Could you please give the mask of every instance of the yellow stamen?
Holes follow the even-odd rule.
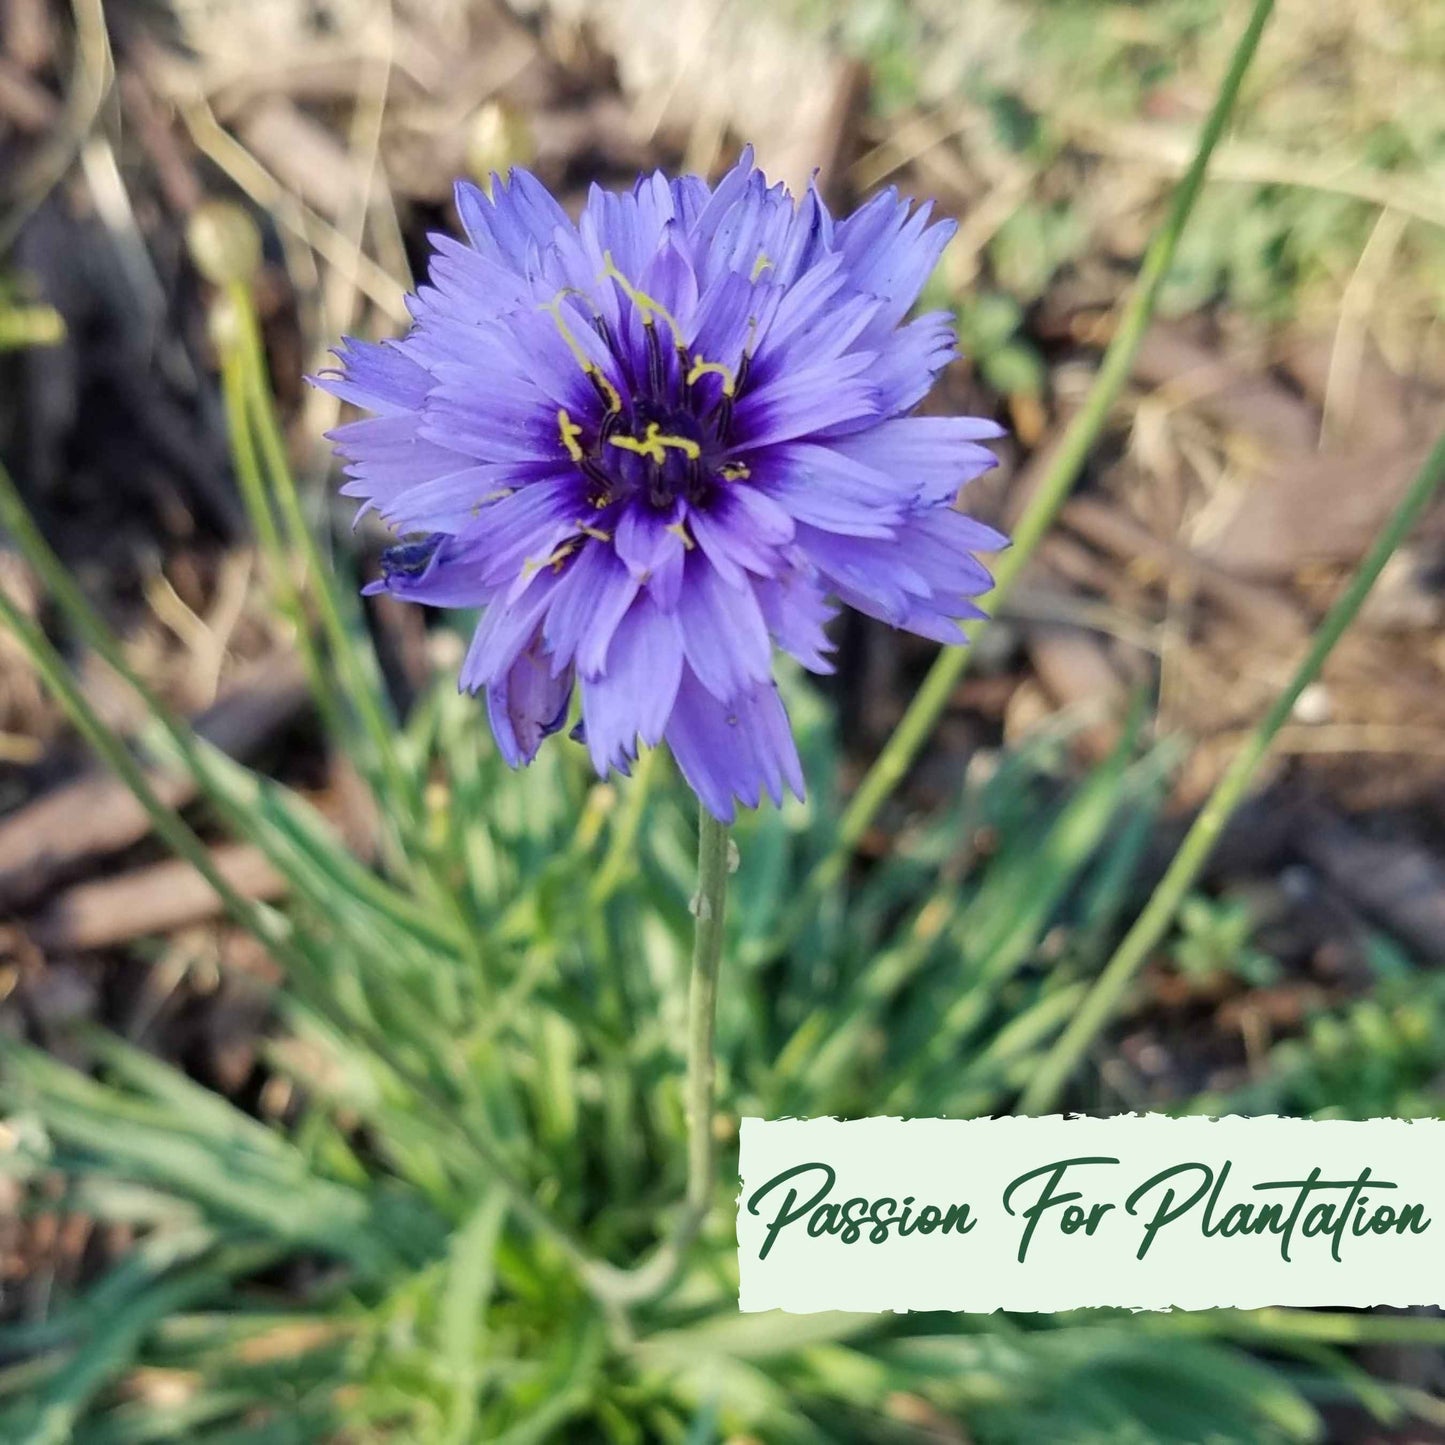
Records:
[[[688,438],[671,434],[662,433],[658,423],[650,421],[643,439],[624,435],[607,438],[610,445],[645,456],[660,466],[665,462],[665,449],[669,447],[680,450],[691,460],[697,460],[701,454],[700,444]]]
[[[523,575],[527,576],[549,566],[559,571],[562,564],[577,548],[577,541],[569,540],[562,544],[547,557],[540,559],[527,559],[523,565]]]
[[[665,530],[679,538],[687,551],[693,550],[696,544],[688,533],[684,522],[676,522],[667,526]]]
[[[595,528],[583,521],[578,521],[576,524],[580,532],[586,536],[605,543],[612,540],[612,534],[600,528]]]
[[[564,408],[557,411],[557,418],[561,439],[571,459],[575,462],[584,461],[585,453],[578,440],[582,434],[582,428],[571,421],[568,411]]]
[[[708,361],[699,353],[694,355],[691,368],[685,377],[685,383],[690,386],[707,374],[717,374],[723,378],[723,394],[730,397],[735,393],[736,379],[732,369],[721,363]]]
[[[539,304],[538,309],[547,311],[562,338],[583,370],[604,393],[611,409],[616,412],[621,409],[621,400],[616,388],[587,353],[562,314],[562,300],[569,295],[584,295],[575,288],[563,288],[550,301]]]
[[[773,267],[774,263],[764,252],[760,252],[753,265],[750,277],[750,282],[756,282],[764,271]]]
[[[492,503],[506,498],[514,494],[515,488],[503,487],[488,493],[471,506],[471,515],[475,518],[479,516],[483,508]]]
[[[660,316],[671,329],[678,343],[682,344],[683,334],[681,326],[668,310],[654,298],[636,288],[617,268],[610,250],[604,252],[604,267],[599,279],[611,279],[620,287],[642,314],[645,322],[650,322],[653,316]]]
[[[720,468],[719,474],[726,480],[737,480],[751,477],[750,468],[744,463],[729,463]]]
[[[538,309],[547,311],[560,335],[580,365],[584,370],[592,369],[595,365],[579,341],[562,314],[562,302],[565,297],[575,293],[572,288],[564,288],[548,301],[538,305]]]

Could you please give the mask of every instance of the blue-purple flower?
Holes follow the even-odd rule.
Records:
[[[991,578],[972,553],[1001,548],[1003,536],[953,509],[960,486],[996,462],[980,442],[1002,432],[987,419],[909,415],[956,350],[946,313],[903,321],[954,228],[887,191],[839,222],[811,187],[799,202],[754,169],[750,150],[713,189],[698,177],[645,176],[623,195],[593,188],[575,225],[534,176],[517,169],[486,193],[463,182],[455,196],[470,245],[438,235],[429,278],[410,303],[416,323],[403,339],[378,346],[348,339],[321,385],[374,414],[332,434],[349,467],[345,490],[408,539],[384,553],[377,590],[440,607],[485,608],[461,671],[461,687],[484,693],[499,748],[513,766],[531,761],[543,738],[563,725],[580,684],[582,737],[599,774],[627,770],[640,745],[668,744],[690,785],[718,819],[803,785],[794,738],[773,678],[774,644],[817,673],[829,671],[827,625],[839,602],[928,637],[955,643]]]

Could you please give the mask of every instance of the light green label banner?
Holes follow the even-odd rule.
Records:
[[[1097,1305],[1145,1309],[1288,1306],[1413,1306],[1445,1303],[1445,1121],[1306,1121],[1272,1118],[1179,1119],[1150,1115],[1103,1118],[742,1120],[739,1214],[740,1306],[745,1311],[1059,1311]]]

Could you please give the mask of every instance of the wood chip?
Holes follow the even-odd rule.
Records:
[[[150,819],[126,786],[108,774],[92,773],[51,791],[0,820],[0,904],[14,908],[34,901],[60,879],[72,875],[91,860],[140,842],[150,831]],[[252,666],[221,699],[193,722],[197,733],[233,758],[246,759],[302,709],[308,696],[299,663],[292,656],[269,658]],[[188,779],[156,773],[149,779],[167,806],[180,807],[193,799],[196,791]]]
[[[170,860],[105,879],[78,884],[65,891],[35,920],[30,933],[37,943],[49,951],[104,948],[194,925],[218,916],[224,907],[209,883],[189,864],[179,860]],[[246,898],[270,901],[285,894],[287,882],[254,846],[233,844],[216,847],[210,855],[222,877]]]

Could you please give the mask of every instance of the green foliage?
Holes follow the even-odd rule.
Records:
[[[0,1376],[4,1438],[27,1441],[419,1440],[686,1439],[742,1430],[777,1439],[910,1438],[902,1397],[968,1420],[979,1439],[1025,1439],[1094,1367],[1098,1420],[1134,1419],[1155,1438],[1310,1438],[1310,1411],[1270,1411],[1249,1366],[1236,1382],[1172,1405],[1175,1435],[1162,1434],[1138,1371],[1190,1369],[1177,1344],[1121,1339],[1118,1326],[1021,1327],[998,1321],[777,1320],[737,1316],[726,1189],[675,1293],[619,1318],[586,1291],[566,1243],[623,1264],[644,1253],[681,1192],[680,1042],[693,864],[691,799],[656,756],[621,790],[589,783],[580,749],[549,748],[527,772],[511,773],[485,740],[472,703],[442,675],[397,743],[411,793],[430,782],[425,875],[406,883],[360,870],[320,820],[285,789],[211,757],[206,785],[293,879],[292,971],[279,997],[268,1066],[295,1083],[300,1104],[285,1126],[266,1126],[126,1044],[90,1038],[98,1080],[10,1045],[1,1095],[15,1144],[5,1163],[25,1180],[59,1183],[62,1205],[135,1228],[141,1243],[93,1286],[3,1340],[16,1364]],[[950,1114],[1000,1108],[1056,1029],[1120,906],[1163,781],[1160,760],[1119,755],[1074,794],[1063,785],[1059,738],[1001,759],[856,887],[833,887],[797,944],[780,954],[771,942],[801,881],[831,846],[836,746],[822,699],[794,682],[789,696],[812,789],[810,801],[744,821],[720,1029],[726,1112],[857,1112],[876,1098]]]
[[[282,986],[267,1064],[295,1084],[300,1102],[285,1125],[267,1125],[115,1039],[87,1039],[98,1079],[10,1045],[0,1097],[15,1141],[6,1168],[63,1190],[59,1205],[132,1226],[141,1243],[94,1284],[0,1339],[0,1437],[26,1442],[253,1441],[694,1440],[747,1432],[767,1440],[915,1440],[920,1410],[963,1421],[975,1440],[1307,1440],[1315,1416],[1296,1391],[1228,1346],[1161,1335],[1112,1317],[1054,1320],[738,1316],[727,1184],[676,1291],[621,1318],[589,1295],[561,1244],[527,1215],[539,1205],[590,1253],[625,1264],[645,1252],[682,1190],[681,1030],[693,878],[691,798],[658,756],[620,790],[588,782],[581,750],[552,747],[525,773],[507,770],[449,676],[440,676],[400,742],[416,778],[429,777],[438,874],[416,894],[360,874],[334,837],[285,790],[233,769],[232,787],[250,790],[248,835],[294,862],[293,937],[305,966]],[[759,812],[742,823],[719,1036],[725,1114],[876,1112],[882,1107],[963,1115],[1002,1108],[1054,1035],[1114,930],[1161,794],[1168,760],[1123,749],[1076,790],[1066,784],[1063,739],[1052,735],[973,773],[951,808],[909,833],[863,883],[833,888],[801,939],[780,957],[770,943],[800,882],[830,846],[837,755],[828,707],[795,680],[789,698],[812,786],[809,804]],[[405,923],[439,881],[471,939]]]
[[[1221,1102],[1207,1097],[1195,1105],[1202,1112],[1280,1113],[1320,1118],[1439,1117],[1439,1081],[1445,1073],[1445,979],[1438,971],[1416,972],[1390,943],[1376,939],[1372,949],[1378,981],[1367,995],[1313,1013],[1299,1036],[1284,1040],[1273,1047],[1265,1076]]]
[[[1290,317],[1302,293],[1312,286],[1329,285],[1352,270],[1376,220],[1375,209],[1349,198],[1298,188],[1229,186],[1216,188],[1201,199],[1196,220],[1183,239],[1175,266],[1161,300],[1161,311],[1183,316],[1222,299],[1237,309],[1280,322]]]
[[[1281,974],[1278,963],[1251,943],[1257,922],[1246,900],[1235,898],[1214,899],[1202,894],[1193,894],[1183,902],[1178,914],[1178,933],[1171,950],[1174,961],[1181,971],[1199,981],[1205,981],[1220,973],[1232,975],[1247,983],[1260,986],[1275,982]]]
[[[595,784],[580,750],[557,743],[521,774],[506,769],[446,669],[403,727],[391,718],[354,596],[320,557],[270,409],[250,303],[233,287],[215,326],[243,490],[333,747],[345,750],[374,790],[383,822],[384,866],[363,867],[305,801],[201,745],[141,689],[153,721],[141,742],[155,764],[186,772],[218,821],[264,853],[292,884],[284,913],[250,906],[212,879],[233,914],[282,964],[265,1067],[294,1087],[287,1117],[266,1123],[124,1043],[90,1036],[87,1072],[6,1040],[0,1102],[7,1116],[0,1167],[28,1187],[27,1208],[72,1211],[131,1231],[136,1244],[97,1278],[0,1334],[0,1438],[22,1442],[350,1442],[826,1440],[912,1441],[947,1431],[980,1441],[1304,1441],[1320,1436],[1310,1388],[1352,1389],[1384,1419],[1394,1400],[1328,1348],[1364,1336],[1356,1317],[1209,1314],[1191,1317],[745,1316],[737,1312],[730,1138],[708,1221],[673,1285],[623,1308],[598,1282],[648,1253],[680,1206],[685,1148],[681,1079],[695,832],[693,800],[657,755],[621,787]],[[1129,738],[1085,780],[1071,784],[1058,735],[974,767],[946,808],[907,830],[861,878],[837,870],[839,756],[828,707],[792,677],[787,692],[810,786],[809,801],[744,819],[719,1014],[720,1132],[741,1114],[986,1113],[1008,1108],[1053,1053],[1122,927],[1172,759]],[[42,635],[0,597],[0,612],[88,738],[127,776],[168,843],[197,862],[206,854],[189,827],[161,806]],[[1023,211],[992,258],[1021,292],[1043,285],[1078,243],[1067,214]],[[0,472],[4,518],[76,631],[134,685],[123,655],[37,538]],[[1283,1087],[1325,1093],[1390,1031],[1361,1011],[1343,1033],[1313,1033],[1306,1065]],[[1211,964],[1248,946],[1238,919],[1208,911],[1185,926],[1184,947]],[[1030,158],[1051,153],[1027,106],[991,105],[1002,143]],[[1006,356],[1019,323],[1007,297],[973,323]],[[1239,1337],[1300,1359],[1294,1377],[1263,1366],[1232,1343]],[[1387,1083],[1418,1069],[1429,1053],[1394,1057]],[[868,8],[888,36],[899,34],[887,5]]]
[[[1049,271],[1080,256],[1118,251],[1117,223],[1139,206],[1138,175],[1181,129],[1191,128],[1199,99],[1217,84],[1236,11],[1222,0],[974,0],[962,25],[950,0],[873,0],[840,8],[812,0],[790,0],[801,24],[827,31],[841,48],[869,62],[873,105],[885,120],[916,108],[960,128],[966,153],[986,175],[1023,175],[1030,192],[986,250],[993,284],[1026,305],[1038,296]],[[1300,6],[1276,25],[1269,50],[1238,109],[1255,171],[1245,179],[1216,180],[1201,201],[1159,306],[1164,313],[1185,314],[1219,301],[1268,323],[1289,319],[1315,299],[1335,305],[1381,212],[1380,194],[1398,184],[1406,214],[1420,215],[1391,270],[1392,303],[1400,315],[1431,314],[1445,260],[1445,232],[1430,198],[1445,157],[1445,111],[1437,78],[1445,49],[1445,12],[1428,0],[1387,0],[1346,25],[1330,7]],[[1167,192],[1168,165],[1160,165],[1158,195]],[[986,116],[988,125],[964,124],[970,111]]]
[[[1048,206],[1027,202],[1017,207],[999,229],[989,244],[989,256],[993,274],[1008,294],[1026,301],[1040,299],[1060,269],[1081,254],[1087,235],[1080,216],[1065,203]]]
[[[958,337],[961,351],[972,360],[988,385],[1005,395],[1041,394],[1047,381],[1042,359],[1025,334],[1023,309],[1013,297],[1001,292],[985,292],[959,300],[956,309]]]
[[[394,845],[385,869],[364,868],[304,800],[203,746],[142,690],[153,719],[142,741],[157,766],[187,771],[217,818],[286,873],[292,890],[284,917],[227,899],[285,967],[265,1059],[297,1100],[286,1119],[266,1124],[125,1043],[91,1035],[89,1074],[5,1042],[6,1171],[32,1187],[31,1208],[73,1210],[132,1231],[138,1243],[96,1280],[0,1335],[0,1437],[22,1443],[248,1442],[689,1441],[748,1434],[771,1441],[918,1439],[921,1420],[959,1420],[975,1440],[1308,1441],[1318,1430],[1306,1396],[1226,1343],[1107,1315],[1042,1319],[738,1315],[729,1138],[708,1221],[673,1287],[622,1308],[599,1287],[600,1261],[624,1267],[645,1256],[680,1208],[686,1147],[681,1079],[696,832],[694,801],[662,755],[648,755],[623,786],[596,784],[582,750],[557,744],[512,773],[444,667],[403,728],[384,731],[374,658],[345,601],[311,549],[307,594],[289,594],[298,617],[312,604],[324,623],[307,645],[320,716],[373,784]],[[717,1034],[722,1125],[742,1114],[980,1114],[1006,1109],[1049,1055],[1119,930],[1173,760],[1164,748],[1138,755],[1135,736],[1076,786],[1058,733],[974,765],[949,806],[906,831],[862,879],[835,872],[840,761],[829,706],[795,676],[784,679],[810,798],[742,819]],[[233,427],[261,432],[249,495],[270,551],[287,579],[302,515],[251,356],[227,357]],[[0,472],[0,511],[73,625],[125,677],[126,658],[47,550]],[[83,729],[118,767],[128,755],[73,687],[52,647],[0,600],[0,610]],[[199,847],[184,823],[149,799],[173,847]],[[1289,1315],[1260,1334],[1289,1341]]]

